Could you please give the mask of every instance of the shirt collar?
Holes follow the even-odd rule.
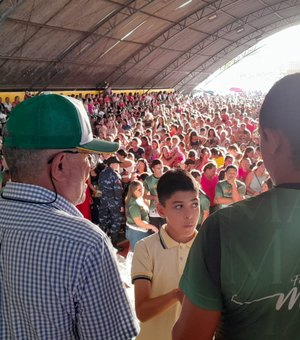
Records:
[[[165,229],[166,225],[164,225],[160,228],[159,232],[159,236],[161,244],[164,249],[169,249],[175,247],[176,247],[181,244],[182,244],[190,249],[198,232],[195,229],[195,234],[194,236],[189,242],[185,243],[180,243],[171,238]]]
[[[5,198],[18,201],[19,200],[39,203],[44,202],[49,202],[49,204],[45,203],[44,205],[54,207],[55,209],[62,210],[66,212],[71,215],[75,216],[82,217],[82,215],[78,209],[74,205],[58,194],[56,200],[52,203],[51,203],[55,198],[55,193],[45,188],[35,185],[23,183],[12,182],[8,182],[4,188],[3,197],[4,201]]]

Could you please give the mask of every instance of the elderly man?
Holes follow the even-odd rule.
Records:
[[[5,127],[3,151],[13,180],[7,184],[0,200],[0,339],[131,339],[137,332],[132,312],[122,285],[113,254],[112,247],[107,238],[95,225],[83,218],[75,206],[85,199],[86,184],[92,160],[91,153],[116,151],[119,145],[93,139],[88,117],[81,102],[69,97],[57,95],[43,95],[26,100],[13,110]]]
[[[261,107],[260,116],[261,151],[266,166],[275,184],[275,188],[248,200],[241,201],[229,207],[220,210],[208,218],[202,227],[193,245],[180,285],[185,294],[181,315],[173,330],[173,339],[212,339],[215,333],[215,339],[242,339],[246,340],[287,339],[300,339],[299,319],[300,315],[299,300],[300,278],[300,227],[300,159],[299,155],[300,141],[300,73],[285,77],[277,82],[268,93]]]

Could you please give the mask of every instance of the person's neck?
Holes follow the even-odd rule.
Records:
[[[193,234],[188,236],[178,235],[169,230],[172,229],[166,225],[165,229],[167,233],[172,239],[178,243],[187,243],[192,240],[195,236],[196,232],[196,230],[194,230]]]

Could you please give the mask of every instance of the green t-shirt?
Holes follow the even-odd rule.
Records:
[[[219,197],[232,198],[232,185],[227,182],[227,180],[221,180],[223,181],[219,181],[216,187],[216,192],[215,197]],[[236,180],[237,188],[240,195],[244,196],[246,192],[246,187],[244,183],[238,180]],[[223,208],[228,206],[230,204],[220,204],[219,206],[218,204],[218,209]]]
[[[154,176],[155,175],[150,175],[145,179],[143,183],[145,190],[146,193],[149,192],[151,196],[157,196],[157,184],[159,180],[160,179]],[[156,204],[155,200],[150,200],[150,216],[157,217],[159,217],[159,215],[157,212],[156,208]]]
[[[218,211],[210,216],[202,226],[192,247],[180,284],[181,288],[192,303],[204,309],[222,311],[222,318],[217,332],[216,339],[244,340],[293,339],[300,339],[300,329],[299,325],[300,313],[300,190],[281,188],[275,188],[256,197],[241,201],[233,205]]]
[[[132,226],[139,227],[134,223],[134,218],[138,217],[142,218],[140,219],[145,222],[149,222],[149,219],[148,214],[149,210],[142,198],[139,199],[131,198],[126,206],[126,223]]]
[[[206,195],[204,194],[206,193],[199,192],[200,208],[200,214],[199,216],[198,225],[201,225],[203,220],[204,212],[205,211],[209,211],[210,207],[210,201]]]

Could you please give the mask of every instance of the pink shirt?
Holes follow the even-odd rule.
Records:
[[[214,206],[215,205],[214,201],[216,188],[218,181],[218,176],[213,177],[213,179],[212,180],[208,179],[205,175],[202,175],[201,180],[201,185],[202,189],[206,194],[208,197],[210,201],[210,206]]]

